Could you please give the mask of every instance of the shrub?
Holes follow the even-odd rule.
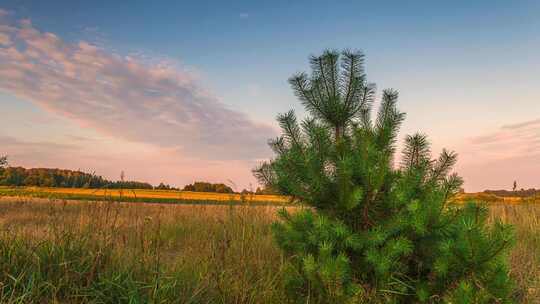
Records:
[[[204,192],[228,193],[234,193],[233,189],[230,187],[224,184],[220,183],[214,184],[207,182],[194,182],[193,184],[189,184],[184,187],[183,191]]]
[[[512,285],[508,277],[507,254],[513,239],[512,228],[499,222],[490,227],[486,225],[487,209],[471,202],[462,207],[450,204],[462,185],[462,179],[451,171],[458,157],[454,152],[443,150],[438,159],[432,160],[428,140],[424,134],[407,135],[399,166],[394,165],[398,129],[406,116],[396,108],[398,92],[384,89],[378,113],[372,121],[371,115],[375,94],[374,85],[367,82],[361,53],[326,51],[320,56],[311,58],[312,75],[301,73],[290,78],[289,82],[309,114],[303,122],[298,122],[293,110],[277,117],[283,134],[269,143],[276,155],[274,159],[255,169],[254,174],[262,183],[311,207],[296,213],[281,212],[281,221],[274,225],[275,239],[289,258],[286,285],[290,298],[301,303],[355,303],[364,301],[387,303],[508,303]]]

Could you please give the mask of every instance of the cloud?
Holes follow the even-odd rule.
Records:
[[[11,40],[9,36],[5,34],[1,33],[0,34],[0,45],[7,45],[11,44]]]
[[[540,119],[534,119],[536,120],[532,120],[520,123],[506,125],[501,128],[504,129],[511,129],[509,130],[516,129],[520,129],[533,127],[532,128],[540,127]]]
[[[245,19],[249,18],[249,14],[247,13],[240,13],[239,16],[241,19]]]
[[[504,125],[494,132],[469,138],[463,144],[458,150],[460,153],[459,172],[465,177],[467,189],[479,191],[489,188],[499,188],[508,189],[515,179],[522,188],[538,187],[538,175],[540,171],[540,119],[536,119],[519,123]]]
[[[506,159],[514,157],[522,157],[527,155],[540,153],[540,119],[520,123],[505,125],[498,130],[489,134],[473,137],[469,139],[470,149],[471,151],[484,154],[484,159]]]
[[[44,148],[42,147],[53,149],[56,151],[61,150],[66,150],[66,151],[74,149],[75,147],[71,145],[67,144],[60,144],[52,142],[43,141],[37,142],[22,141],[10,136],[4,136],[0,135],[0,142],[3,148],[8,149],[14,147],[20,148],[21,150],[23,149]]]
[[[147,144],[171,150],[184,157],[212,160],[250,160],[268,157],[269,153],[265,143],[267,139],[274,136],[274,130],[269,126],[253,122],[247,115],[229,108],[198,84],[193,73],[165,62],[148,64],[133,57],[118,55],[83,41],[70,44],[54,34],[37,30],[27,18],[16,23],[0,21],[0,89],[17,97],[29,100],[47,110],[75,121],[84,127],[95,129],[102,134],[128,141]]]
[[[0,134],[0,145],[2,148],[2,153],[7,153],[11,160],[12,158],[19,159],[29,159],[38,160],[42,162],[51,162],[65,160],[66,155],[69,155],[78,150],[76,146],[66,144],[62,144],[46,141],[33,142],[20,140],[13,137]]]

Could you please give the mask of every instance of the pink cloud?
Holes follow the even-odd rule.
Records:
[[[9,37],[8,35],[4,33],[0,33],[0,45],[10,45],[11,43],[10,35]]]
[[[506,125],[501,128],[503,129],[514,129],[533,128],[539,128],[540,126],[540,119],[534,119],[536,120],[532,120],[520,123]]]
[[[274,136],[274,130],[269,126],[257,123],[241,112],[230,109],[199,85],[193,74],[163,62],[150,65],[133,58],[112,53],[83,41],[76,43],[67,43],[53,33],[42,32],[34,28],[30,20],[26,19],[15,23],[0,20],[0,89],[17,97],[28,100],[47,110],[74,120],[82,126],[94,129],[103,134],[124,140],[151,145],[175,151],[177,157],[186,157],[203,160],[229,160],[250,161],[269,156],[266,139]]]
[[[467,190],[479,191],[489,188],[509,188],[516,179],[521,188],[539,187],[540,169],[540,119],[518,123],[506,125],[491,133],[467,139],[458,150],[460,153],[459,172],[465,177]]]
[[[47,141],[33,142],[20,140],[13,137],[0,134],[0,145],[2,148],[1,154],[7,153],[10,158],[21,159],[27,159],[39,162],[46,162],[48,163],[60,160],[65,158],[65,156],[77,151],[77,147],[73,145],[56,143]]]
[[[540,120],[535,120],[526,122],[503,126],[495,132],[489,134],[473,137],[468,140],[469,145],[467,151],[475,153],[482,153],[485,159],[491,160],[504,159],[515,157],[522,157],[531,154],[536,154],[540,149]]]

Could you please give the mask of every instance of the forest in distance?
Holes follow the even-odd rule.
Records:
[[[236,191],[230,186],[223,183],[214,183],[203,181],[196,181],[183,187],[178,187],[172,186],[163,182],[157,185],[153,185],[147,182],[119,180],[112,181],[93,173],[87,173],[79,170],[75,170],[52,168],[37,168],[7,167],[0,167],[0,186],[11,187],[35,187],[68,188],[99,189],[126,189],[169,190],[199,192],[232,193],[253,194],[267,195],[277,193],[271,189],[263,187],[258,187],[254,190],[250,189],[244,189],[240,191]],[[482,192],[499,197],[517,197],[522,198],[535,197],[540,195],[540,189],[530,188],[528,189],[515,189],[511,190],[499,189],[495,190],[487,189]]]
[[[32,168],[28,169],[23,167],[0,167],[0,186],[13,187],[40,187],[63,188],[104,189],[124,189],[169,190],[199,192],[232,193],[255,194],[275,194],[272,190],[259,187],[254,190],[244,189],[240,191],[234,191],[232,187],[223,183],[214,183],[203,181],[196,181],[181,188],[175,187],[168,184],[162,183],[155,185],[146,182],[123,180],[123,176],[120,180],[112,181],[94,173],[88,173],[78,170],[72,170],[52,168]]]

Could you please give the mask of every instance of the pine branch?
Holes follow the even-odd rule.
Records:
[[[397,91],[391,89],[383,90],[383,98],[377,117],[375,126],[377,135],[377,142],[380,147],[387,147],[388,151],[393,151],[397,133],[401,124],[405,117],[405,114],[398,111],[396,107],[396,104],[398,97]]]
[[[284,155],[287,151],[288,150],[286,146],[285,145],[285,141],[283,136],[279,136],[281,137],[276,137],[278,138],[268,140],[268,144],[273,151],[275,153],[278,155]]]
[[[403,151],[402,162],[402,168],[409,170],[416,168],[429,162],[430,156],[430,145],[426,135],[424,134],[417,133],[413,135],[407,135],[405,142],[405,147]]]
[[[325,64],[327,66],[325,70],[329,71],[330,86],[332,91],[331,97],[336,98],[339,96],[338,70],[338,66],[339,54],[337,51],[327,50],[323,56]]]
[[[302,101],[302,103],[307,109],[309,111],[316,116],[320,117],[324,117],[324,112],[319,103],[313,92],[313,82],[308,89],[308,84],[307,75],[304,73],[300,73],[290,78],[289,77],[289,82],[294,91],[296,96]],[[322,100],[321,98],[318,100]]]
[[[323,54],[322,56],[318,56],[318,57],[313,56],[311,60],[312,61],[313,73],[314,79],[320,80],[324,86],[325,92],[322,97],[326,99],[332,96],[330,93],[331,92],[326,73],[328,72],[325,70],[324,61],[325,55]]]
[[[275,184],[275,175],[272,168],[271,169],[271,164],[267,162],[262,162],[259,166],[252,170],[253,173],[256,179],[262,184],[268,187],[269,186],[274,186]]]
[[[299,148],[303,147],[301,136],[301,131],[296,119],[295,113],[293,109],[288,112],[283,114],[278,115],[277,119],[283,131],[284,137],[294,146]]]
[[[446,176],[457,162],[457,153],[443,149],[438,159],[433,167],[431,174],[431,181],[438,181]]]

